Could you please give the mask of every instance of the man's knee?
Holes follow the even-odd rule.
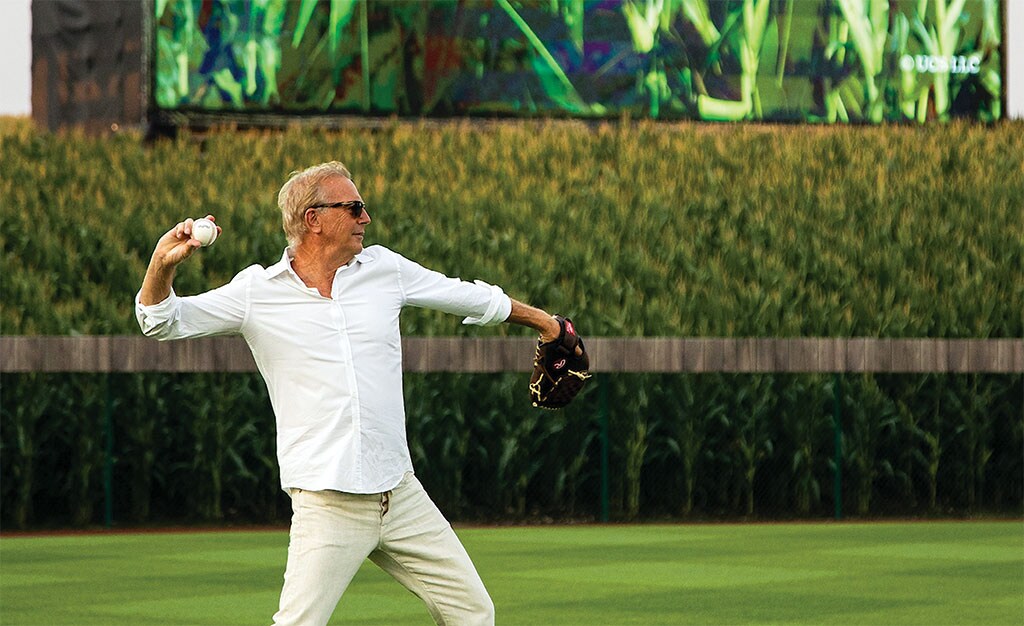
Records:
[[[484,625],[493,626],[495,622],[495,606],[490,596],[485,593],[480,602],[480,624]]]
[[[467,597],[464,605],[459,607],[456,615],[450,615],[445,612],[441,619],[436,620],[439,625],[446,626],[493,626],[495,622],[495,609],[493,601],[484,588],[474,589],[472,594]]]

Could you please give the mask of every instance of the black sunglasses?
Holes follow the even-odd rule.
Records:
[[[345,201],[328,204],[316,205],[309,207],[313,209],[332,208],[343,208],[349,211],[353,218],[359,218],[365,210],[366,205],[363,201],[357,200]]]

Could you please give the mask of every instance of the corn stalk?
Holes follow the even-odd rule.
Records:
[[[0,410],[0,429],[3,445],[0,460],[4,469],[4,507],[15,528],[26,529],[34,522],[34,492],[39,488],[36,477],[37,455],[41,443],[46,444],[44,416],[47,412],[52,395],[47,392],[48,377],[40,374],[27,374],[20,377],[5,375],[0,381],[4,401]]]
[[[966,463],[963,469],[962,483],[968,509],[973,512],[978,510],[985,500],[984,488],[986,472],[993,455],[993,444],[992,440],[994,425],[992,405],[996,395],[988,382],[983,383],[980,375],[971,375],[964,380],[960,380],[961,392],[950,397],[955,410],[962,416],[962,421],[954,433],[961,439],[966,458]]]
[[[698,109],[701,119],[718,120],[735,120],[746,119],[752,115],[758,118],[762,117],[763,113],[758,95],[756,80],[759,69],[761,49],[768,23],[770,0],[744,0],[740,13],[741,33],[738,37],[737,52],[741,66],[740,89],[741,98],[738,102],[713,98],[703,94],[698,96]],[[723,42],[719,41],[717,45],[722,46]]]
[[[780,440],[776,448],[790,450],[787,470],[790,476],[790,488],[795,512],[802,517],[811,514],[813,506],[819,503],[821,498],[821,485],[816,471],[831,451],[822,444],[830,439],[832,418],[825,409],[834,390],[831,383],[824,383],[820,376],[811,376],[808,381],[802,378],[789,381],[776,380],[775,392],[779,400],[777,412],[780,423]]]
[[[743,386],[731,400],[732,405],[726,423],[731,433],[732,443],[736,456],[734,466],[737,470],[743,503],[742,508],[744,516],[749,517],[754,514],[754,485],[758,470],[764,460],[774,452],[775,443],[771,434],[771,414],[777,401],[772,388],[772,376],[753,376],[749,385]]]
[[[960,20],[966,0],[918,0],[915,15],[910,24],[910,30],[914,34],[923,54],[938,61],[934,67],[929,67],[929,80],[923,81],[918,77],[918,83],[930,88],[920,88],[916,106],[916,119],[923,122],[931,112],[929,108],[929,96],[934,115],[940,119],[948,119],[951,100],[950,88],[951,74],[950,70],[951,62],[960,52],[961,38]],[[989,7],[986,13],[983,41],[992,41],[990,24],[997,19]],[[904,75],[903,88],[907,92],[909,79]],[[928,21],[929,5],[931,9],[931,19]],[[921,72],[915,73],[919,77]]]
[[[888,30],[889,0],[838,0],[844,18],[849,25],[853,43],[859,57],[864,76],[864,102],[865,118],[876,123],[881,122],[883,118],[883,104],[877,82],[883,68]]]
[[[841,68],[845,62],[846,52],[849,42],[849,22],[844,20],[830,19],[827,26],[829,35],[823,55],[826,62],[834,68]],[[825,118],[830,124],[840,120],[845,123],[851,121],[843,96],[843,86],[841,81],[833,77],[824,77],[823,81],[825,86],[824,91]]]
[[[638,412],[632,427],[628,432],[624,446],[625,456],[624,460],[625,513],[626,519],[631,520],[638,519],[640,512],[641,486],[642,470],[648,447],[648,419],[646,415]]]
[[[680,516],[687,518],[693,514],[698,480],[702,475],[705,457],[710,453],[708,449],[710,432],[716,425],[725,421],[729,411],[723,395],[727,385],[718,375],[699,376],[687,376],[677,381],[670,378],[664,381],[661,398],[656,403],[664,408],[655,416],[659,418],[650,428],[651,450],[649,457],[652,464],[660,463],[671,468],[671,475],[681,482],[677,511]]]
[[[882,476],[891,477],[894,472],[893,461],[880,454],[884,438],[890,436],[899,419],[892,401],[880,388],[874,374],[865,374],[856,381],[858,399],[855,406],[847,396],[848,404],[843,410],[844,422],[843,455],[845,462],[851,466],[857,515],[864,516],[870,514],[875,481]]]
[[[634,50],[645,59],[646,70],[637,80],[638,90],[649,93],[649,109],[651,117],[658,118],[661,105],[670,95],[663,63],[656,48],[661,30],[667,27],[673,8],[671,0],[647,0],[640,2],[627,0],[620,6],[630,32]]]
[[[564,109],[574,113],[585,115],[600,115],[604,113],[604,107],[599,104],[590,104],[584,101],[557,61],[552,55],[543,42],[508,0],[497,0],[497,4],[512,21],[525,38],[532,53],[532,65],[547,94]],[[563,18],[567,21],[574,44],[582,50],[583,39],[582,4],[578,2],[569,2],[564,7]]]

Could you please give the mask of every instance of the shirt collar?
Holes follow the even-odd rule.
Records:
[[[269,267],[265,270],[267,278],[273,278],[283,273],[292,271],[291,266],[291,261],[294,257],[294,250],[290,247],[286,247],[283,253],[280,261]],[[354,261],[361,263],[368,263],[374,261],[376,257],[368,253],[365,247],[361,252],[354,257]],[[351,262],[344,267],[350,266],[352,262]]]

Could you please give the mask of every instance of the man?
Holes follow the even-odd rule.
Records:
[[[543,311],[509,298],[499,287],[447,278],[380,246],[363,247],[363,238],[371,219],[347,168],[331,161],[292,175],[279,191],[278,201],[289,245],[279,262],[267,268],[255,265],[240,272],[229,284],[193,297],[177,297],[172,290],[175,268],[201,245],[191,237],[192,219],[186,219],[159,238],[136,302],[136,314],[143,333],[161,340],[240,333],[246,340],[268,388],[277,422],[277,443],[282,487],[292,498],[293,513],[284,583],[274,624],[326,624],[351,579],[367,556],[423,600],[437,624],[493,624],[494,606],[462,543],[414,476],[405,432],[399,315],[404,306],[427,307],[466,317],[463,323],[485,325],[509,322],[536,328],[544,342],[558,338],[560,323]]]

